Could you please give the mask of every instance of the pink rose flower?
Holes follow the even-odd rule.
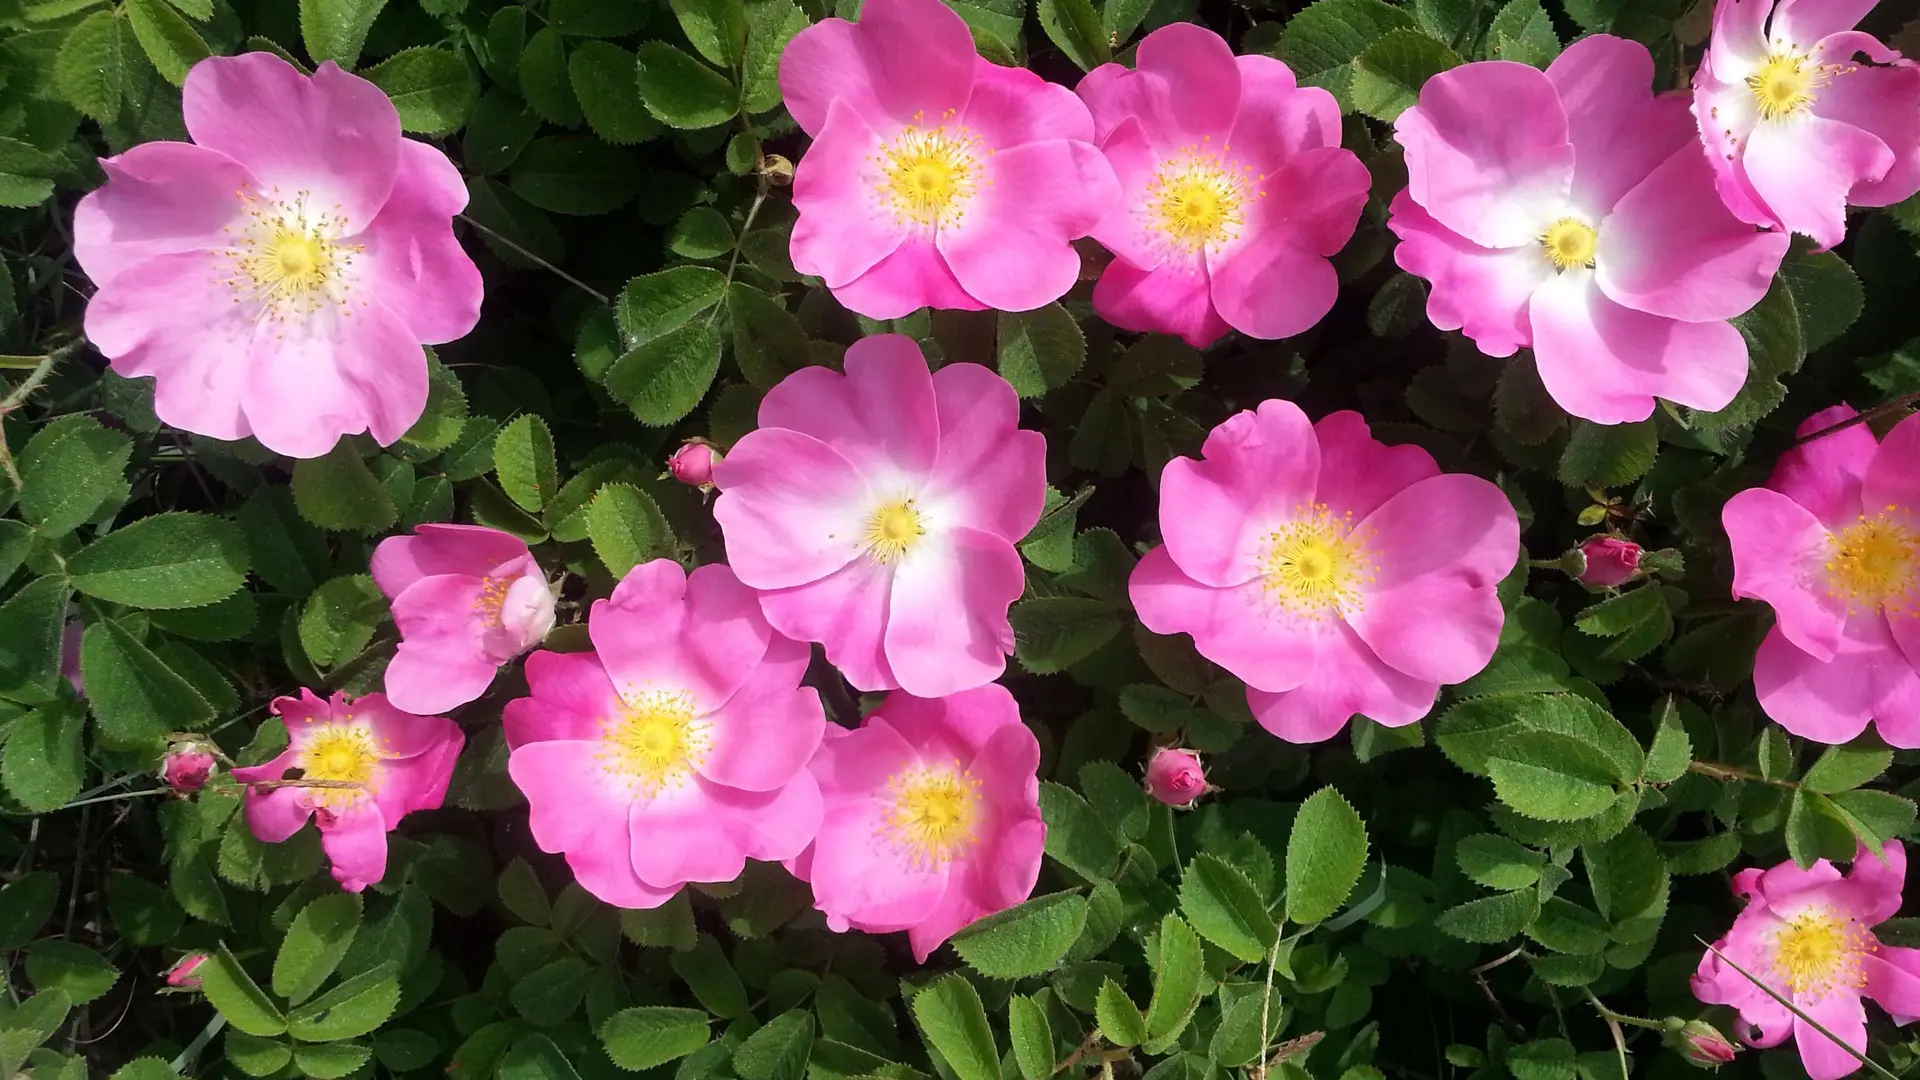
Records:
[[[234,780],[250,786],[244,802],[248,825],[256,837],[267,843],[284,842],[314,818],[333,876],[345,891],[358,892],[384,877],[388,848],[386,836],[407,813],[440,807],[465,738],[457,725],[443,717],[414,715],[398,709],[378,692],[350,701],[339,692],[324,700],[304,688],[299,697],[276,698],[271,709],[288,729],[289,747],[264,765],[232,769]],[[287,772],[301,769],[299,780],[285,781]]]
[[[1920,68],[1868,34],[1852,29],[1876,2],[1718,0],[1710,45],[1694,74],[1692,110],[1725,206],[1743,221],[1809,235],[1824,249],[1844,239],[1846,205],[1886,207],[1920,191]]]
[[[963,926],[1028,899],[1037,880],[1046,834],[1038,803],[1039,742],[1021,720],[1012,694],[996,683],[933,701],[894,691],[854,731],[833,727],[810,764],[826,806],[817,839],[787,867],[813,887],[815,904],[835,931],[906,932],[919,962]]]
[[[1715,948],[1853,1048],[1864,1051],[1868,1043],[1862,997],[1873,998],[1901,1025],[1920,1015],[1920,950],[1880,944],[1871,928],[1896,914],[1901,906],[1906,864],[1901,841],[1887,840],[1884,860],[1862,848],[1845,876],[1824,858],[1803,872],[1790,859],[1766,871],[1749,867],[1733,876],[1732,891],[1748,903]],[[1810,1080],[1836,1080],[1861,1068],[1858,1060],[1802,1021],[1710,951],[1703,956],[1690,985],[1701,1002],[1731,1006],[1753,1030],[1738,1032],[1748,1045],[1766,1049],[1793,1037]]]
[[[1130,596],[1144,626],[1158,634],[1190,633],[1199,652],[1247,683],[1249,707],[1267,730],[1292,743],[1330,739],[1357,712],[1389,727],[1414,723],[1431,709],[1441,684],[1459,682],[1482,670],[1494,653],[1505,615],[1494,589],[1519,556],[1518,520],[1508,499],[1494,484],[1473,475],[1442,474],[1426,450],[1380,444],[1357,413],[1337,412],[1312,425],[1291,401],[1269,400],[1227,419],[1207,436],[1200,461],[1176,456],[1161,477],[1159,515],[1164,544],[1145,555],[1130,577]]]
[[[486,691],[498,667],[538,644],[555,623],[555,604],[551,588],[524,541],[509,534],[484,527],[450,524],[423,524],[410,536],[392,536],[380,542],[371,558],[371,573],[378,587],[392,601],[392,612],[403,641],[385,673],[385,689],[394,707],[420,714],[442,713],[472,701]]]
[[[1151,797],[1164,804],[1178,808],[1190,808],[1197,799],[1209,790],[1199,754],[1191,749],[1164,747],[1154,751],[1145,771],[1145,788]]]
[[[1728,320],[1761,300],[1788,247],[1785,234],[1757,233],[1722,207],[1680,95],[1652,95],[1653,61],[1642,44],[1597,34],[1569,46],[1545,71],[1505,60],[1468,64],[1433,76],[1395,126],[1405,151],[1410,185],[1394,199],[1389,226],[1401,240],[1394,253],[1398,266],[1431,282],[1428,316],[1439,329],[1461,329],[1488,356],[1507,356],[1531,346],[1546,390],[1569,413],[1603,424],[1643,420],[1659,396],[1703,411],[1725,407],[1748,376],[1748,346]]]
[[[669,459],[668,466],[670,473],[678,482],[705,490],[711,488],[713,467],[720,459],[709,444],[698,441],[689,441],[681,446]]]
[[[1156,29],[1138,44],[1136,71],[1108,63],[1087,74],[1077,89],[1092,111],[1102,149],[1120,181],[1121,199],[1092,232],[1117,257],[1103,272],[1092,297],[1098,314],[1121,328],[1176,334],[1202,347],[1234,328],[1256,338],[1279,339],[1303,332],[1327,313],[1337,296],[1337,277],[1328,259],[1350,239],[1366,200],[1371,177],[1357,157],[1340,146],[1341,122],[1336,100],[1324,89],[1299,87],[1286,64],[1261,54],[1236,57],[1221,36],[1188,22]]]
[[[1754,683],[1763,711],[1793,734],[1825,743],[1848,743],[1876,719],[1881,739],[1896,747],[1920,747],[1920,417],[1908,417],[1879,444],[1865,424],[1857,424],[1791,449],[1780,458],[1766,487],[1743,490],[1727,502],[1722,514],[1734,556],[1733,596],[1764,599],[1777,618],[1755,657]],[[1802,435],[1856,415],[1843,404],[1813,415],[1799,428]]]
[[[201,984],[201,977],[195,973],[209,958],[207,953],[192,953],[183,957],[164,973],[164,980],[167,986],[178,989],[197,989]]]
[[[589,615],[593,653],[534,652],[525,665],[531,696],[510,701],[504,712],[510,775],[529,801],[533,836],[543,851],[564,853],[581,886],[612,905],[630,908],[657,908],[688,882],[727,882],[741,874],[746,858],[781,860],[795,856],[812,840],[821,817],[820,791],[805,766],[824,736],[825,716],[816,691],[799,685],[811,655],[806,646],[773,633],[751,594],[725,565],[706,565],[688,575],[671,559],[636,566]]]
[[[1585,570],[1577,576],[1582,583],[1599,587],[1612,587],[1623,583],[1634,577],[1640,565],[1642,550],[1636,543],[1617,537],[1602,535],[1592,537],[1582,542],[1579,548],[1585,560]]]
[[[188,73],[183,92],[185,124],[194,142],[150,142],[101,161],[109,182],[80,201],[74,223],[76,259],[99,288],[84,314],[86,334],[122,375],[155,377],[155,413],[169,425],[224,440],[253,436],[274,452],[309,458],[325,454],[342,435],[368,432],[382,445],[394,442],[423,414],[429,389],[423,345],[457,340],[477,322],[482,286],[478,271],[452,234],[451,219],[468,200],[460,175],[439,149],[402,137],[395,107],[378,87],[327,62],[309,78],[269,51],[203,60]]]
[[[902,688],[920,697],[941,697],[990,682],[1002,674],[1014,640],[1006,612],[1025,587],[1023,564],[1014,546],[1038,521],[1045,499],[1045,438],[1019,428],[1017,397],[1007,381],[977,364],[950,364],[930,375],[918,346],[906,336],[883,335],[859,340],[845,353],[845,376],[816,365],[791,374],[767,394],[759,409],[759,429],[743,437],[714,471],[721,493],[714,506],[731,565],[741,581],[760,592],[760,606],[775,629],[791,638],[824,643],[828,659],[860,690]]]
[[[843,306],[874,319],[896,318],[923,307],[1025,311],[1058,299],[1077,281],[1081,260],[1070,241],[1087,235],[1119,196],[1112,169],[1093,144],[1093,125],[1086,108],[1071,92],[1021,68],[1000,67],[977,57],[967,23],[941,0],[867,0],[856,23],[830,17],[796,35],[782,56],[778,77],[787,107],[800,127],[815,140],[793,174],[793,203],[800,214],[791,238],[792,260],[800,272],[820,276]]]
[[[189,794],[202,790],[217,768],[217,759],[209,747],[194,741],[184,741],[172,745],[164,756],[158,777],[178,794]]]

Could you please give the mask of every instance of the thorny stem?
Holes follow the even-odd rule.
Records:
[[[1255,1080],[1259,1080],[1266,1074],[1267,1064],[1265,1059],[1269,1038],[1269,1012],[1274,974],[1279,949],[1286,939],[1276,933],[1276,940],[1267,957],[1265,981],[1261,1005],[1261,1016],[1259,1033],[1262,1059],[1261,1065],[1255,1070]]]
[[[760,168],[756,169],[756,193],[744,219],[740,232],[734,243],[726,271],[724,288],[731,287],[743,252],[745,240],[768,196],[770,188],[770,178],[764,168],[764,157]],[[717,304],[706,320],[710,327],[720,310]]]
[[[609,297],[585,282],[535,254],[507,237],[479,222],[467,214],[461,212],[459,219],[484,234],[585,292],[605,306],[612,302]]]
[[[1796,783],[1788,780],[1769,779],[1761,775],[1736,767],[1701,761],[1692,761],[1688,767],[1688,771],[1720,780],[1737,780],[1768,784],[1794,790],[1800,786]]]
[[[1797,438],[1789,445],[1796,447],[1856,425],[1868,422],[1912,406],[1920,405],[1920,392],[1908,394]]]
[[[58,361],[79,348],[80,342],[76,340],[41,357],[23,381],[4,400],[0,400],[0,421],[23,405],[29,396],[40,388]],[[0,466],[15,490],[23,488],[23,483],[3,434],[0,434]]]
[[[1630,1080],[1626,1057],[1625,1037],[1620,1025],[1623,1021],[1655,1027],[1660,1025],[1615,1013],[1609,1009],[1586,987],[1581,987],[1582,993],[1601,1016],[1609,1028],[1614,1041],[1620,1067],[1622,1080]]]
[[[160,787],[75,800],[60,807],[62,811],[91,805],[165,794],[172,789]]]

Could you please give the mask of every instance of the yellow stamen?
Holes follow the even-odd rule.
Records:
[[[921,515],[910,498],[881,506],[870,515],[865,525],[863,546],[869,556],[880,563],[892,563],[906,554],[927,531]]]
[[[277,190],[264,195],[245,189],[235,193],[244,205],[247,222],[238,229],[228,228],[234,244],[224,252],[232,262],[233,274],[221,280],[233,293],[233,302],[259,305],[264,316],[279,322],[290,315],[301,319],[331,305],[351,313],[342,287],[352,275],[353,257],[362,251],[362,246],[338,243],[337,238],[346,232],[346,219],[333,211],[318,211],[309,205],[309,193],[301,190],[289,199],[281,199]]]
[[[1238,237],[1245,221],[1246,205],[1250,198],[1264,197],[1264,191],[1253,190],[1257,180],[1249,168],[1198,147],[1189,147],[1162,163],[1146,188],[1148,226],[1177,251],[1191,256],[1223,245]]]
[[[1540,239],[1549,259],[1557,270],[1563,271],[1575,268],[1590,268],[1594,266],[1597,243],[1597,231],[1590,226],[1573,218],[1563,218],[1550,226]]]
[[[1852,917],[1818,905],[1807,908],[1790,918],[1772,936],[1773,974],[1798,997],[1817,998],[1838,987],[1859,987],[1865,984],[1860,960],[1879,946],[1875,938]]]
[[[971,131],[952,122],[954,114],[950,109],[939,126],[922,127],[923,115],[915,113],[915,121],[882,147],[878,158],[869,160],[881,173],[877,188],[880,199],[899,223],[952,227],[961,223],[977,190],[983,185],[981,156],[991,153]]]
[[[1746,80],[1763,120],[1776,120],[1801,112],[1810,106],[1835,71],[1834,67],[1814,64],[1806,58],[1790,54],[1773,54]]]
[[[312,800],[317,804],[330,807],[349,804],[378,789],[381,763],[386,756],[381,750],[371,729],[348,722],[325,724],[308,737],[297,760],[303,779],[356,784],[360,788],[308,788]]]
[[[1824,567],[1828,575],[1830,595],[1847,600],[1852,611],[1883,608],[1888,615],[1920,615],[1920,531],[1914,524],[1915,518],[1896,505],[1890,504],[1872,519],[1862,514],[1856,523],[1833,536]]]
[[[1264,590],[1269,598],[1289,612],[1316,622],[1336,613],[1356,611],[1364,605],[1363,588],[1375,579],[1375,567],[1367,547],[1367,537],[1354,531],[1351,512],[1336,517],[1325,504],[1298,507],[1294,519],[1264,537],[1262,560]]]
[[[883,825],[890,840],[906,850],[912,863],[931,865],[949,863],[977,841],[977,827],[980,815],[978,781],[955,762],[946,768],[911,767],[891,777],[886,788],[891,803]]]
[[[598,757],[608,775],[626,784],[633,796],[650,799],[685,782],[709,752],[710,726],[698,719],[691,695],[685,692],[643,691],[622,694],[625,704],[620,715],[606,724]]]

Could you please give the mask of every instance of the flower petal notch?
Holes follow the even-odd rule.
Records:
[[[122,376],[155,378],[155,413],[173,427],[223,440],[255,437],[270,450],[302,459],[325,455],[343,435],[367,433],[384,446],[398,440],[425,411],[429,373],[423,346],[462,338],[478,322],[481,276],[452,233],[451,222],[468,200],[463,179],[441,150],[402,137],[395,107],[377,86],[328,62],[308,77],[271,51],[204,59],[186,77],[183,102],[190,143],[152,141],[101,161],[109,181],[83,199],[74,214],[74,254],[98,288],[84,315],[87,336]]]

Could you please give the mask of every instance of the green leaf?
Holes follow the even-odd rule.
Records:
[[[1893,751],[1882,746],[1865,746],[1854,744],[1829,746],[1801,778],[1802,785],[1819,793],[1832,795],[1861,787],[1883,774],[1893,761]]]
[[[196,972],[201,978],[201,991],[207,999],[227,1020],[232,1027],[247,1034],[262,1037],[278,1036],[287,1030],[287,1021],[275,1004],[223,946],[212,954]]]
[[[1186,1026],[1199,999],[1202,976],[1205,970],[1201,938],[1177,914],[1169,913],[1162,918],[1154,967],[1153,992],[1146,1015],[1146,1030],[1154,1043],[1163,1044],[1179,1034]]]
[[[288,1028],[294,1038],[306,1042],[323,1042],[354,1038],[371,1032],[391,1017],[399,1001],[399,987],[392,963],[386,963],[342,982],[331,991],[293,1010],[289,1015]]]
[[[1106,601],[1074,597],[1024,599],[1012,607],[1009,618],[1015,634],[1017,660],[1032,674],[1050,674],[1063,670],[1091,655],[1119,632],[1122,624],[1114,606]]]
[[[643,424],[660,428],[677,422],[693,411],[704,397],[718,371],[722,342],[716,331],[703,323],[690,323],[647,342],[624,354],[607,373],[605,384],[609,393],[624,403]]]
[[[1860,317],[1864,304],[1864,289],[1851,267],[1837,255],[1830,251],[1792,256],[1781,265],[1778,275],[1792,297],[1803,340],[1801,346],[1809,354],[1838,339]]]
[[[504,171],[511,165],[537,133],[542,122],[539,114],[517,97],[496,86],[488,88],[480,97],[461,137],[465,166],[478,174],[492,174]]]
[[[525,44],[518,70],[520,89],[528,105],[545,120],[562,127],[578,126],[585,117],[572,86],[566,44],[560,33],[550,26],[543,26]]]
[[[308,659],[320,669],[330,669],[357,656],[367,647],[377,627],[388,618],[389,603],[369,575],[361,574],[332,579],[313,592],[302,606],[297,626],[299,642]]]
[[[1113,829],[1100,820],[1081,796],[1062,785],[1050,781],[1041,783],[1039,802],[1046,827],[1045,852],[1088,881],[1101,881],[1112,873],[1120,855]]]
[[[807,1075],[807,1067],[814,1040],[814,1020],[810,1013],[796,1008],[775,1017],[744,1040],[733,1050],[733,1068],[743,1080],[800,1080]]]
[[[740,62],[745,48],[748,29],[745,4],[740,0],[668,0],[688,40],[706,61],[721,67],[731,67]]]
[[[526,1034],[515,1038],[510,1049],[499,1059],[497,1073],[498,1080],[579,1080],[578,1073],[556,1044],[547,1036],[536,1034]]]
[[[1456,851],[1456,861],[1461,871],[1471,880],[1485,887],[1503,891],[1511,891],[1529,887],[1539,880],[1546,856],[1503,836],[1489,833],[1482,833],[1461,838]]]
[[[593,37],[619,37],[635,32],[646,22],[650,5],[643,0],[550,0],[549,17],[555,27],[568,36]]]
[[[1435,926],[1448,935],[1468,942],[1490,944],[1506,941],[1523,932],[1539,915],[1539,896],[1533,889],[1524,889],[1469,901],[1442,912],[1435,920]]]
[[[748,37],[741,65],[741,110],[749,115],[764,112],[781,105],[781,95],[777,79],[779,58],[793,38],[810,24],[808,17],[792,0],[755,0],[747,9]]]
[[[1187,866],[1179,888],[1179,905],[1189,924],[1210,942],[1244,962],[1263,960],[1277,939],[1277,927],[1257,890],[1244,873],[1216,856],[1202,853]]]
[[[1302,803],[1289,836],[1286,862],[1287,918],[1305,926],[1327,919],[1344,904],[1365,869],[1368,847],[1366,828],[1353,808],[1335,788],[1325,786]]]
[[[1044,1009],[1034,998],[1015,994],[1009,1001],[1009,1033],[1014,1055],[1022,1080],[1048,1080],[1053,1075],[1055,1059],[1052,1032]]]
[[[686,983],[700,1004],[710,1012],[724,1019],[733,1019],[747,1015],[750,1006],[746,988],[723,952],[717,939],[709,934],[700,934],[688,951],[676,952],[670,959],[671,968]]]
[[[1354,62],[1373,42],[1391,31],[1414,28],[1414,18],[1403,9],[1377,0],[1317,0],[1288,20],[1276,54],[1292,68],[1303,84],[1321,86],[1333,93],[1344,109],[1352,108],[1351,86]]]
[[[445,48],[419,47],[402,50],[362,74],[386,93],[396,107],[403,131],[427,135],[443,135],[453,132],[467,122],[479,97],[479,83],[467,61]]]
[[[112,1074],[111,1080],[166,1080],[177,1077],[177,1072],[165,1061],[158,1057],[150,1056],[135,1059],[122,1066]]]
[[[1498,798],[1523,816],[1546,821],[1578,821],[1600,813],[1612,805],[1618,794],[1613,766],[1597,748],[1576,738],[1543,731],[1499,750],[1486,764]]]
[[[295,1064],[301,1075],[319,1080],[338,1080],[360,1069],[368,1061],[371,1051],[366,1045],[354,1042],[334,1042],[322,1044],[295,1044],[292,1049]]]
[[[424,1032],[407,1028],[386,1028],[375,1034],[372,1048],[374,1056],[386,1067],[396,1073],[408,1072],[426,1067],[439,1055],[440,1044],[434,1037]]]
[[[522,414],[500,430],[494,442],[495,471],[502,489],[519,507],[537,514],[557,492],[559,485],[553,440],[544,419],[534,414]]]
[[[84,715],[76,704],[64,699],[57,699],[13,722],[0,763],[0,776],[11,796],[29,811],[43,813],[60,809],[78,793],[87,768],[83,755]]]
[[[1088,71],[1112,60],[1106,28],[1089,0],[1037,0],[1037,11],[1041,25],[1049,38],[1083,71]]]
[[[971,983],[956,975],[939,979],[917,992],[911,999],[911,1013],[925,1040],[947,1063],[958,1080],[999,1080],[999,1055],[981,1000]]]
[[[639,564],[671,553],[675,541],[666,521],[652,498],[631,484],[607,484],[596,492],[587,509],[587,531],[596,555],[617,579]]]
[[[576,97],[590,127],[602,140],[619,145],[640,143],[658,136],[663,129],[644,109],[637,83],[637,60],[632,52],[609,42],[589,40],[577,44],[568,62],[568,74]]]
[[[498,878],[498,894],[503,904],[516,916],[526,923],[535,926],[547,926],[551,915],[551,907],[546,893],[532,868],[524,859],[517,857],[508,863]]]
[[[97,540],[70,559],[66,568],[74,588],[86,595],[109,602],[150,609],[196,608],[226,599],[244,583],[247,564],[246,544],[238,528],[230,521],[199,513],[164,513],[140,519]]]
[[[1078,323],[1062,305],[1056,302],[1025,313],[1000,313],[998,319],[998,364],[1000,372],[1022,398],[1036,397],[1065,385],[1080,368],[1086,359],[1086,341]]]
[[[299,0],[299,17],[301,33],[308,55],[316,63],[331,60],[350,70],[355,66],[375,18],[385,6],[387,0]]]
[[[358,894],[342,893],[322,896],[308,903],[294,918],[276,954],[271,985],[275,994],[296,1005],[310,997],[335,970],[357,933],[361,922],[361,899]]]
[[[1096,1017],[1101,1035],[1108,1041],[1120,1047],[1131,1047],[1147,1041],[1147,1029],[1144,1017],[1118,984],[1109,978],[1102,982],[1096,998]]]
[[[666,903],[657,908],[644,910],[623,910],[620,914],[622,932],[630,940],[643,947],[658,946],[678,950],[693,948],[697,941],[697,934],[686,892],[682,890]]]
[[[0,1065],[17,1075],[22,1063],[63,1026],[73,1006],[73,1001],[63,989],[43,990],[15,1006],[0,1021]],[[38,1069],[33,1075],[44,1077],[58,1076],[49,1069]],[[84,1080],[86,1074],[83,1066],[75,1080]],[[172,1075],[162,1063],[159,1068],[168,1076]]]
[[[59,876],[46,870],[28,871],[0,890],[0,949],[10,950],[20,948],[32,940],[51,915],[60,890]],[[108,880],[110,890],[114,880],[123,875],[115,875]]]
[[[169,731],[204,727],[214,719],[214,709],[198,691],[144,645],[141,640],[115,620],[103,620],[85,629],[81,649],[81,668],[90,707],[105,742],[120,749],[156,746]]]
[[[1653,419],[1636,423],[1602,425],[1583,420],[1573,421],[1571,437],[1559,463],[1559,479],[1569,487],[1615,487],[1627,485],[1645,474],[1653,467],[1658,445],[1657,431]]]
[[[119,978],[119,971],[100,954],[83,946],[62,940],[44,939],[28,945],[25,967],[28,977],[37,991],[43,993],[56,990],[64,992],[73,1005],[83,1005],[107,993]]]
[[[108,878],[106,889],[107,908],[115,930],[135,945],[154,946],[169,943],[183,926],[185,916],[179,905],[164,887],[130,873],[119,873]],[[5,912],[8,904],[5,892],[0,892],[0,926],[12,927]],[[7,938],[0,938],[0,947],[16,947],[6,944]],[[37,924],[28,936],[37,931]]]
[[[779,301],[759,290],[736,283],[727,288],[727,308],[733,324],[734,359],[743,376],[755,387],[771,388],[791,373],[812,364],[806,331],[798,319]]]
[[[1549,16],[1538,0],[1510,0],[1493,19],[1487,33],[1490,58],[1517,62],[1544,68],[1561,52],[1561,43]]]
[[[540,209],[567,215],[599,215],[615,210],[629,202],[638,191],[641,170],[629,152],[592,137],[571,135],[537,138],[522,151],[511,169],[508,183],[514,193]]]
[[[721,301],[727,294],[727,277],[713,268],[689,265],[676,267],[631,279],[619,295],[615,310],[621,332],[630,348],[644,344],[686,324]]]
[[[586,979],[589,969],[585,961],[573,956],[564,956],[545,965],[514,982],[509,997],[516,1011],[536,1026],[552,1027],[565,1021],[577,1011],[586,988]]]
[[[176,86],[182,85],[189,69],[210,54],[207,44],[187,21],[161,0],[125,0],[125,10],[134,36],[154,66],[166,80]]]
[[[68,33],[53,61],[52,81],[60,96],[84,113],[97,119],[110,119],[118,115],[135,73],[137,43],[120,7],[91,13]]]
[[[709,128],[729,121],[738,112],[739,96],[732,82],[725,76],[669,44],[661,41],[647,41],[638,48],[638,89],[648,111],[667,126],[683,129]]]
[[[1640,915],[1663,894],[1667,879],[1664,864],[1651,838],[1638,827],[1631,825],[1602,844],[1583,845],[1581,850],[1587,869],[1595,906],[1603,917],[1613,923]]]
[[[70,591],[58,577],[45,577],[29,582],[0,606],[0,695],[28,702],[41,702],[53,696],[60,676],[63,634]]]
[[[1037,897],[968,925],[950,939],[961,958],[977,971],[992,978],[1015,979],[1042,974],[1056,966],[1078,938],[1086,922],[1087,902],[1079,893],[1063,892]]]
[[[1462,61],[1446,44],[1417,29],[1402,29],[1389,32],[1373,41],[1353,62],[1351,93],[1356,108],[1374,118],[1391,123],[1406,109],[1416,104],[1421,86],[1434,75],[1459,65]]]
[[[1819,809],[1827,809],[1821,803],[1828,804],[1839,813],[1835,815],[1875,857],[1879,857],[1883,842],[1909,830],[1916,821],[1916,807],[1913,801],[1891,793],[1867,789],[1859,789],[1826,796],[1808,793]]]
[[[16,463],[24,484],[19,494],[20,515],[46,538],[56,538],[115,509],[126,499],[130,489],[124,475],[132,450],[132,441],[125,434],[106,430],[93,417],[75,415],[57,419],[40,428],[20,450]]]
[[[324,529],[372,534],[391,528],[398,516],[393,500],[348,440],[342,440],[323,457],[295,461],[292,477],[292,488],[296,506],[304,519]]]
[[[711,259],[724,255],[733,249],[735,238],[731,226],[721,213],[710,206],[696,206],[681,216],[670,230],[668,241],[669,250],[682,257],[696,259]]]
[[[665,1007],[637,1007],[617,1012],[598,1027],[598,1033],[610,1058],[620,1068],[633,1071],[650,1069],[682,1057],[704,1047],[708,1041],[708,1014],[699,1010]]]
[[[1669,697],[1663,702],[1654,739],[1647,753],[1641,778],[1644,783],[1673,783],[1685,774],[1692,761],[1691,742],[1679,718],[1679,711],[1673,698]]]

